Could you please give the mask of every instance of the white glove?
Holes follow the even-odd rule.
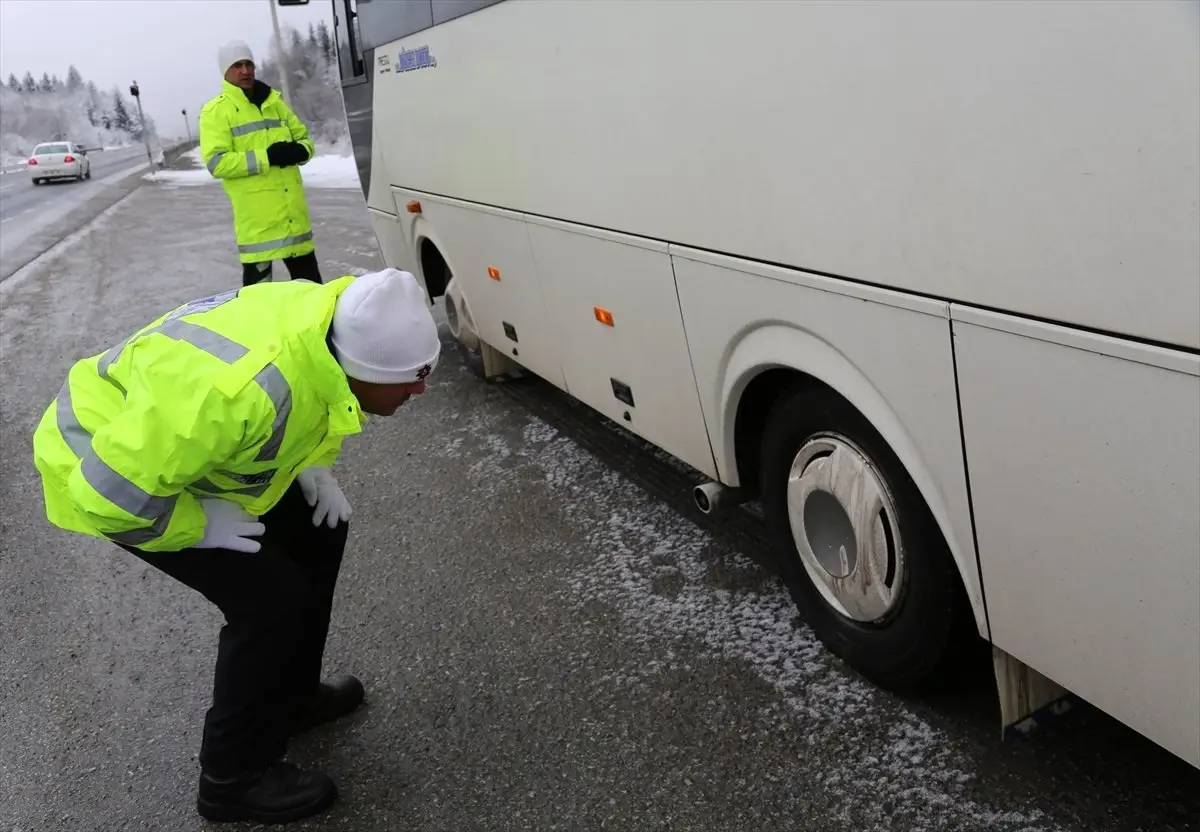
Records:
[[[347,521],[351,514],[350,506],[329,467],[310,467],[299,473],[297,478],[305,498],[310,506],[316,506],[312,521],[314,526],[319,526],[324,518],[328,528],[335,528],[339,522]]]
[[[195,544],[196,548],[219,548],[251,553],[258,552],[261,548],[260,542],[249,538],[261,535],[265,532],[264,524],[257,521],[236,503],[220,499],[200,499],[200,503],[205,515],[206,524],[202,540]]]

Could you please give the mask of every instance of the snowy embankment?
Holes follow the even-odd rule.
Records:
[[[319,147],[316,156],[300,168],[305,188],[360,189],[360,181],[353,156],[339,151],[343,148],[328,150]],[[214,179],[205,168],[198,148],[194,148],[181,156],[196,167],[184,170],[162,170],[145,173],[142,178],[148,181],[180,187],[218,185],[218,180]]]

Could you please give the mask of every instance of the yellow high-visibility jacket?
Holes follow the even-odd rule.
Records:
[[[259,82],[259,95],[266,95],[261,107],[254,105],[241,88],[223,80],[222,92],[202,106],[199,117],[200,152],[211,175],[221,181],[231,203],[239,258],[242,263],[270,261],[314,252],[313,236],[299,165],[274,168],[268,163],[267,148],[276,142],[296,141],[305,147],[311,160],[315,148],[307,129],[276,91]]]
[[[327,342],[337,297],[356,278],[347,275],[325,284],[301,281],[258,284],[190,302],[161,317],[107,351],[75,362],[63,387],[43,415],[33,437],[34,460],[42,479],[47,518],[58,527],[151,551],[176,551],[195,545],[203,536],[205,518],[197,497],[218,496],[241,504],[250,515],[260,516],[277,503],[299,472],[309,466],[334,464],[345,436],[359,433],[366,418]]]

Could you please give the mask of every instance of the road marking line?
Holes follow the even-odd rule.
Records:
[[[24,215],[29,213],[35,209],[31,208],[28,208],[9,217],[0,220],[0,224],[7,222],[20,217]]]

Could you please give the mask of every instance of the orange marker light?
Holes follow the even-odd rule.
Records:
[[[605,325],[610,327],[615,326],[613,316],[611,312],[600,307],[594,307],[594,312],[596,320]]]
[[[489,266],[487,270],[488,275],[492,280],[499,281],[501,280],[501,274],[499,270],[495,267]]]
[[[406,208],[407,212],[413,214],[418,214],[422,212],[421,202],[414,200],[407,202]]]

